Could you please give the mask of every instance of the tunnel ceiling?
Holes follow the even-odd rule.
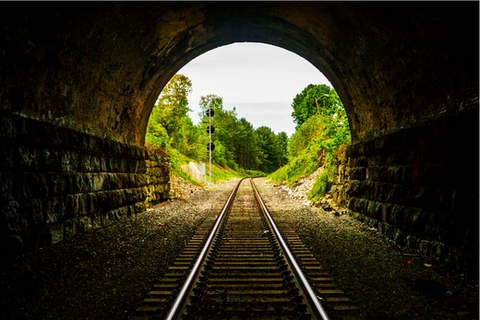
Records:
[[[173,2],[33,3],[11,2],[1,4],[0,83],[0,109],[120,141],[143,145],[146,125],[157,96],[168,81],[181,67],[199,55],[217,47],[236,42],[252,41],[276,45],[297,53],[321,70],[334,86],[345,105],[351,126],[353,141],[360,141],[477,107],[478,101],[478,2],[406,2],[359,3],[355,2],[258,2],[229,3]]]

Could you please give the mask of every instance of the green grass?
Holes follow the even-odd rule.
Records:
[[[243,172],[238,172],[226,166],[225,167],[212,163],[212,177],[211,179],[212,183],[220,182],[231,179],[236,177],[239,178],[245,177],[250,175]],[[177,154],[177,160],[175,165],[173,165],[173,172],[193,184],[201,186],[205,185],[194,179],[189,175],[182,170],[181,167],[183,165],[187,165],[191,162],[197,163],[197,161],[193,159],[187,157],[181,154]],[[208,162],[205,169],[206,173],[206,179],[208,183],[210,180],[209,171],[209,166]]]
[[[323,142],[315,140],[308,145],[308,147],[295,157],[296,158],[291,159],[289,163],[268,176],[272,180],[279,183],[284,182],[288,185],[292,185],[296,181],[313,173],[319,166],[318,160],[320,156],[324,153]]]
[[[311,190],[306,194],[313,203],[318,200],[327,192],[327,186],[333,182],[334,168],[332,164],[334,149],[330,140],[316,139],[309,143],[308,147],[300,153],[286,165],[268,176],[269,178],[278,183],[284,183],[289,186],[293,184],[297,181],[311,174],[321,166],[325,167],[324,168],[323,172],[318,175]]]

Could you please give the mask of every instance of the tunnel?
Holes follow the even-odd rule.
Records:
[[[74,235],[138,213],[168,197],[169,178],[163,155],[144,148],[145,133],[149,115],[161,90],[175,73],[191,60],[208,51],[231,43],[256,42],[274,45],[296,53],[310,62],[328,78],[344,104],[350,124],[352,140],[344,156],[345,173],[342,179],[349,214],[377,229],[397,244],[416,250],[453,270],[478,278],[478,2],[108,2],[92,3],[32,2],[1,3],[0,82],[0,157],[1,213],[0,258],[8,259],[69,238]]]

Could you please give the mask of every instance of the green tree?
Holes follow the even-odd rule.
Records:
[[[288,161],[288,156],[287,158],[288,152],[288,137],[286,133],[285,132],[281,132],[276,136],[277,140],[276,144],[279,150],[279,165],[280,167],[285,165]]]
[[[199,152],[198,146],[201,138],[199,130],[187,115],[190,110],[188,107],[188,101],[187,96],[192,90],[192,85],[190,80],[185,75],[175,74],[162,91],[156,104],[152,110],[149,120],[146,133],[146,142],[156,148],[160,148],[175,149],[179,152],[190,157],[196,157]]]
[[[340,106],[341,102],[335,90],[323,84],[321,85],[316,85],[310,84],[299,94],[297,94],[292,103],[293,112],[292,113],[293,120],[296,124],[296,130],[313,115],[318,115],[319,111],[322,118],[332,116],[339,108],[343,108],[343,105]],[[318,108],[316,107],[318,102]]]
[[[258,170],[269,173],[274,171],[280,167],[280,151],[278,147],[278,141],[276,136],[274,132],[269,128],[263,126],[255,130],[256,145],[258,146],[260,159],[261,160],[259,165]]]
[[[208,121],[207,110],[212,109],[214,112],[214,116],[211,123],[214,128],[214,132],[212,135],[212,141],[215,145],[215,149],[212,153],[212,160],[220,165],[225,165],[230,167],[236,169],[236,164],[234,160],[235,147],[233,141],[235,134],[235,129],[236,115],[235,110],[229,111],[225,111],[223,108],[223,98],[213,94],[202,96],[199,103],[202,111],[200,115],[203,125],[203,132],[206,132]]]
[[[187,114],[190,110],[188,106],[188,101],[187,96],[192,90],[192,83],[185,75],[175,74],[162,91],[153,112],[158,112],[158,118],[161,124],[165,129],[170,139],[170,143],[173,148],[181,149],[181,138],[180,128],[182,124],[183,118],[188,117]]]

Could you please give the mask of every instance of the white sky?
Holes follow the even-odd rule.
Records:
[[[193,111],[188,114],[195,124],[199,123],[199,105],[200,97],[214,94],[223,98],[223,105],[225,110],[231,110],[236,106],[237,118],[244,118],[256,128],[263,126],[269,127],[277,134],[283,131],[290,137],[295,131],[295,124],[291,116],[292,110],[291,105],[295,96],[303,90],[309,84],[324,84],[333,87],[325,76],[308,61],[294,53],[275,46],[257,43],[236,43],[212,50],[194,59],[177,72],[188,77],[192,83],[192,93],[188,95],[189,106]]]

